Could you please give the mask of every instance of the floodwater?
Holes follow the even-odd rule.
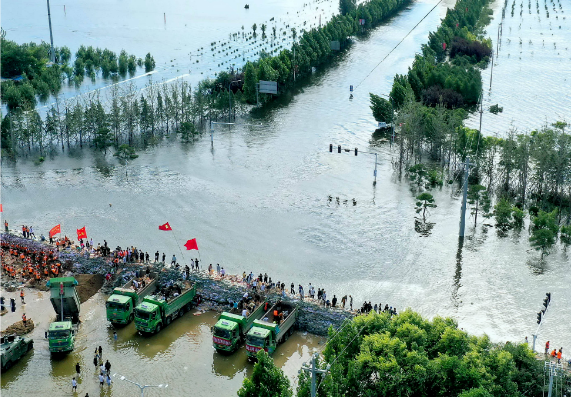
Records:
[[[298,84],[295,97],[285,96],[237,127],[215,127],[213,144],[207,135],[185,146],[172,137],[143,152],[126,166],[119,165],[112,156],[88,151],[56,156],[39,165],[26,160],[2,164],[2,192],[3,214],[13,226],[27,224],[44,233],[58,223],[70,237],[83,225],[96,243],[105,239],[112,245],[134,245],[152,252],[158,250],[172,256],[186,240],[196,237],[203,266],[220,263],[228,273],[267,272],[273,279],[325,288],[329,296],[351,294],[359,305],[364,299],[396,306],[399,312],[408,306],[428,317],[452,316],[464,329],[476,334],[486,333],[495,341],[522,340],[536,331],[536,316],[546,291],[552,292],[552,304],[539,333],[539,346],[549,339],[553,345],[571,347],[571,333],[568,326],[571,315],[571,262],[568,252],[559,246],[540,264],[539,255],[529,248],[527,229],[500,237],[494,228],[484,227],[480,216],[476,227],[468,220],[467,238],[460,248],[458,242],[460,197],[449,187],[433,191],[438,207],[431,210],[427,220],[433,224],[429,236],[415,232],[415,190],[405,181],[399,181],[392,165],[397,157],[387,143],[370,141],[376,125],[369,109],[369,92],[388,94],[395,73],[404,73],[430,31],[435,29],[452,1],[442,2],[383,63],[379,63],[438,1],[419,0],[365,38],[359,40],[330,67],[316,72],[308,81]],[[153,383],[170,382],[214,393],[233,394],[245,374],[241,363],[232,368],[215,358],[194,361],[192,354],[210,350],[207,316],[187,316],[155,339],[161,346],[143,345],[142,339],[121,334],[119,360],[112,370]],[[41,383],[50,391],[68,386],[73,371],[71,363],[61,367],[50,361],[40,339],[32,356],[10,372],[2,389],[15,393],[28,387],[38,373],[46,374]],[[81,332],[88,340],[81,354],[88,368],[94,344],[105,343],[105,351],[112,350],[108,327],[95,321],[85,321]],[[83,313],[86,319],[102,314],[103,298],[98,295]],[[329,143],[359,150],[359,155],[328,153]],[[377,185],[373,186],[374,153],[379,153]],[[174,232],[159,232],[157,226],[169,221]],[[299,363],[310,353],[305,349],[293,362]],[[355,85],[354,100],[349,100],[349,85]],[[180,362],[188,363],[189,381]],[[184,255],[181,262],[189,262],[190,254]]]
[[[141,89],[151,78],[154,82],[183,78],[195,85],[204,78],[213,78],[217,72],[233,67],[240,68],[248,61],[257,59],[261,50],[275,54],[285,48],[290,48],[293,39],[291,29],[295,27],[298,33],[303,29],[308,30],[328,21],[337,12],[338,2],[333,0],[323,0],[307,2],[303,0],[269,1],[256,0],[240,2],[227,0],[185,2],[180,0],[156,1],[127,1],[105,0],[96,2],[81,0],[71,2],[51,0],[50,5],[55,46],[68,46],[74,54],[80,45],[108,48],[118,54],[122,49],[142,59],[150,51],[157,64],[155,71],[147,74],[139,67],[135,75],[119,79],[119,88],[132,84]],[[18,42],[49,42],[49,33],[46,4],[30,0],[19,1],[7,0],[2,2],[2,26],[8,39]],[[64,86],[61,92],[62,98],[69,98],[117,83],[111,79],[98,78],[92,82],[87,76],[79,89],[72,86]],[[257,37],[250,37],[254,22],[257,26]],[[266,38],[262,37],[261,24],[267,25]],[[243,9],[246,2],[250,5],[250,9]],[[46,104],[52,103],[54,99],[50,98]],[[273,28],[277,31],[274,37]]]
[[[212,335],[210,329],[217,321],[218,313],[206,312],[200,315],[194,310],[174,321],[160,333],[149,337],[138,335],[133,323],[117,329],[117,342],[113,337],[113,327],[106,321],[105,306],[106,296],[99,293],[82,305],[81,323],[74,351],[67,355],[51,357],[43,334],[48,324],[55,319],[48,292],[26,290],[26,304],[22,306],[16,292],[5,296],[17,298],[17,311],[2,316],[2,328],[19,319],[24,311],[35,323],[36,327],[30,335],[34,340],[34,349],[2,376],[2,393],[6,395],[32,395],[41,390],[44,395],[59,396],[71,394],[71,380],[75,375],[75,363],[80,362],[81,375],[78,381],[78,396],[84,396],[86,392],[93,396],[115,396],[138,395],[138,387],[119,379],[120,375],[141,384],[155,385],[164,384],[169,386],[161,390],[147,389],[145,394],[151,396],[212,395],[233,395],[240,387],[244,376],[250,376],[253,366],[248,360],[244,348],[231,355],[219,355],[212,347]],[[292,380],[304,361],[308,361],[312,353],[322,351],[325,339],[297,331],[285,343],[279,346],[273,356],[276,363]],[[118,373],[111,385],[100,388],[96,369],[93,363],[94,349],[100,345],[103,349],[103,359],[111,361],[111,374]]]
[[[546,0],[522,1],[507,0],[505,16],[502,20],[502,2],[498,1],[494,11],[494,19],[487,29],[488,35],[493,40],[495,53],[493,71],[491,64],[482,72],[484,92],[482,130],[485,135],[494,135],[503,136],[511,128],[524,132],[541,128],[545,124],[549,124],[559,121],[571,122],[571,18],[569,2],[558,0],[550,1]],[[474,113],[466,123],[469,127],[478,129],[480,120],[479,113]],[[489,107],[496,104],[503,108],[503,112],[495,115],[488,111]],[[514,15],[510,13],[515,2]]]

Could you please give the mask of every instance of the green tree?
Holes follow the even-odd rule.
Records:
[[[135,148],[127,144],[123,144],[119,146],[119,147],[114,155],[114,156],[119,158],[120,160],[125,161],[137,158],[138,156],[136,153]]]
[[[532,247],[536,250],[541,252],[541,260],[544,256],[555,243],[559,230],[557,219],[558,210],[556,209],[551,212],[540,211],[536,217],[532,217],[532,222],[531,235],[529,239]]]
[[[102,126],[96,132],[94,140],[94,144],[97,149],[104,150],[105,153],[107,153],[107,148],[113,145],[113,135],[110,130],[107,126]]]
[[[419,187],[426,184],[427,180],[428,173],[427,168],[424,164],[420,163],[410,167],[408,170],[410,179]]]
[[[561,226],[560,233],[560,239],[561,241],[564,245],[566,247],[571,244],[571,225],[567,226]]]
[[[468,203],[473,205],[471,214],[474,215],[474,221],[475,219],[474,227],[477,223],[477,219],[480,203],[480,202],[485,200],[487,196],[487,191],[485,187],[481,185],[477,184],[478,185],[470,185],[468,191]]]
[[[247,102],[251,104],[256,103],[256,85],[258,81],[257,74],[253,64],[250,62],[248,62],[245,67],[243,92],[244,90],[244,97]]]
[[[255,37],[256,35],[257,25],[255,22],[252,26],[253,34]]]
[[[503,197],[494,207],[494,214],[496,221],[496,226],[501,229],[505,230],[511,227],[512,217],[512,206],[508,200]]]
[[[147,73],[155,69],[155,61],[153,57],[152,57],[150,53],[147,53],[145,57],[144,64],[145,68],[145,72]]]
[[[340,0],[339,3],[339,13],[342,15],[346,15],[350,13],[356,9],[356,0]]]
[[[370,93],[370,99],[371,103],[370,107],[373,113],[375,120],[379,122],[392,123],[394,115],[393,106],[389,101],[374,94]]]
[[[416,213],[420,213],[422,211],[423,220],[427,219],[426,218],[426,212],[428,208],[436,208],[437,206],[438,205],[434,204],[435,201],[432,195],[426,192],[424,192],[416,197],[417,200],[416,205]]]
[[[254,366],[253,372],[251,378],[246,377],[243,382],[242,386],[236,394],[240,397],[291,397],[293,394],[290,385],[289,379],[284,374],[282,370],[276,367],[271,357],[262,349],[257,354],[257,362]]]
[[[515,206],[513,206],[512,210],[513,224],[514,228],[519,229],[523,227],[525,216],[525,211]]]

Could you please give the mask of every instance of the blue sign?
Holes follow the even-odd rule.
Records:
[[[350,85],[350,91],[353,92],[353,85]]]

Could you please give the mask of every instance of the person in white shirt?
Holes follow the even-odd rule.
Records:
[[[72,391],[76,392],[77,390],[77,382],[75,378],[75,376],[72,380]]]
[[[248,314],[247,309],[243,309],[242,312],[242,316],[246,318],[247,316],[248,318]]]

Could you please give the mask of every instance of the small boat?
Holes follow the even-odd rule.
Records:
[[[246,9],[249,9],[249,4],[247,4],[243,7]]]

